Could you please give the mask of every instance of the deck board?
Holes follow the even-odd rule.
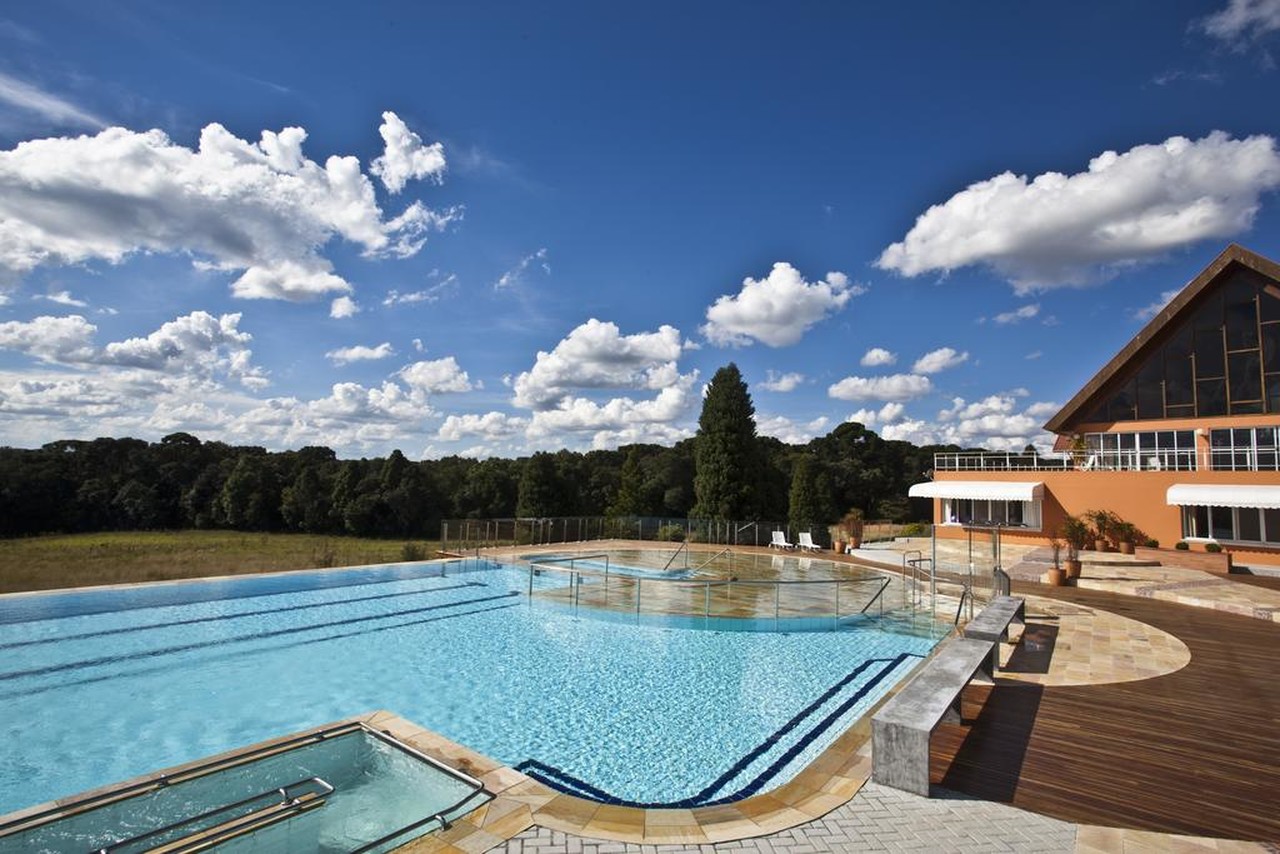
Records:
[[[1256,619],[1140,598],[1079,589],[1064,590],[1046,594],[1138,619],[1178,636],[1191,650],[1191,664],[1175,673],[1135,682],[1079,687],[1043,687],[1032,685],[971,686],[964,694],[965,726],[940,725],[931,744],[931,782],[968,794],[998,801],[1074,822],[1197,835],[1280,842],[1280,657],[1280,625]],[[1047,589],[1015,586],[1017,590],[1045,595]]]

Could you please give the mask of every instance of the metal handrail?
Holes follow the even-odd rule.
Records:
[[[209,819],[222,814],[246,807],[265,798],[275,795],[280,797],[279,802],[267,805],[263,808],[289,808],[287,812],[298,811],[320,805],[308,802],[302,802],[298,796],[291,794],[292,790],[311,783],[319,788],[318,792],[301,793],[315,795],[321,800],[336,791],[333,786],[317,776],[312,776],[281,787],[270,789],[233,803],[224,805],[197,815],[184,818],[161,827],[127,839],[115,842],[98,849],[98,854],[108,854],[170,832],[184,826]],[[226,823],[194,832],[215,834]],[[239,816],[227,823],[242,821],[247,816]]]
[[[732,573],[732,559],[733,553],[731,549],[726,547],[701,564],[693,568],[696,571],[703,569],[722,555],[726,554],[730,555],[730,573]]]
[[[882,583],[880,588],[868,602],[863,607],[859,613],[864,615],[873,603],[879,600],[886,589],[890,586],[891,581],[888,577],[881,579]],[[881,603],[881,609],[883,612],[883,603]]]
[[[447,816],[460,808],[480,794],[485,794],[492,798],[492,794],[482,788],[471,792],[453,804],[425,818],[402,827],[382,837],[353,850],[348,854],[362,854],[377,848],[398,837],[423,827],[433,822],[439,822],[440,830],[447,830],[451,825]]]
[[[663,571],[667,570],[683,550],[686,554],[686,565],[687,567],[688,551],[688,541],[686,540],[678,547],[664,566]]]
[[[655,583],[681,586],[687,588],[702,588],[704,592],[704,607],[702,617],[710,617],[710,588],[740,586],[771,587],[775,590],[774,603],[774,620],[780,619],[780,589],[793,585],[835,585],[835,607],[834,618],[839,620],[839,585],[851,583],[851,579],[840,578],[822,579],[797,579],[781,580],[728,578],[724,579],[677,579],[657,577],[625,576],[636,583],[635,612],[639,617],[642,601],[641,597],[643,585]],[[529,565],[529,595],[532,601],[535,570],[568,574],[573,595],[573,604],[576,609],[580,603],[580,593],[584,577],[605,578],[605,603],[608,604],[607,574],[569,567],[545,566],[532,561]],[[858,613],[864,613],[881,598],[884,592],[891,585],[891,579],[883,576],[880,580],[880,587]],[[718,557],[725,552],[733,554],[731,550],[725,548],[711,559]],[[824,615],[813,615],[820,619]]]

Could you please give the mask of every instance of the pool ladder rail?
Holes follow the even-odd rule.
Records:
[[[324,806],[327,797],[335,791],[334,787],[319,777],[312,776],[193,816],[187,817],[139,835],[112,843],[98,850],[96,854],[124,854],[135,851],[159,854],[182,854],[207,850],[230,840],[268,827],[307,811]],[[207,827],[202,827],[170,841],[153,844],[155,840],[181,828],[210,820],[240,810],[245,811]]]

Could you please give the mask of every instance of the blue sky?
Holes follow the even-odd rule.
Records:
[[[703,386],[720,365],[736,361],[751,387],[761,432],[799,443],[854,417],[890,438],[1004,448],[1051,441],[1039,427],[1141,327],[1150,313],[1232,241],[1279,259],[1280,0],[1090,4],[610,3],[205,4],[41,2],[0,5],[0,443],[31,448],[56,438],[159,437],[174,431],[276,449],[326,444],[345,456],[521,455],[535,450],[676,441],[695,431]]]

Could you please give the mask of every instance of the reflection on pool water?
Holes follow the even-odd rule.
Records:
[[[594,611],[541,605],[527,596],[528,569],[469,561],[462,564],[428,564],[334,570],[6,598],[0,630],[0,731],[7,745],[0,763],[0,813],[382,707],[510,765],[520,765],[562,789],[613,802],[692,805],[722,802],[779,785],[810,761],[934,646],[934,638],[878,630],[874,621],[861,620],[833,632],[716,632],[716,620],[674,625],[600,618]]]

